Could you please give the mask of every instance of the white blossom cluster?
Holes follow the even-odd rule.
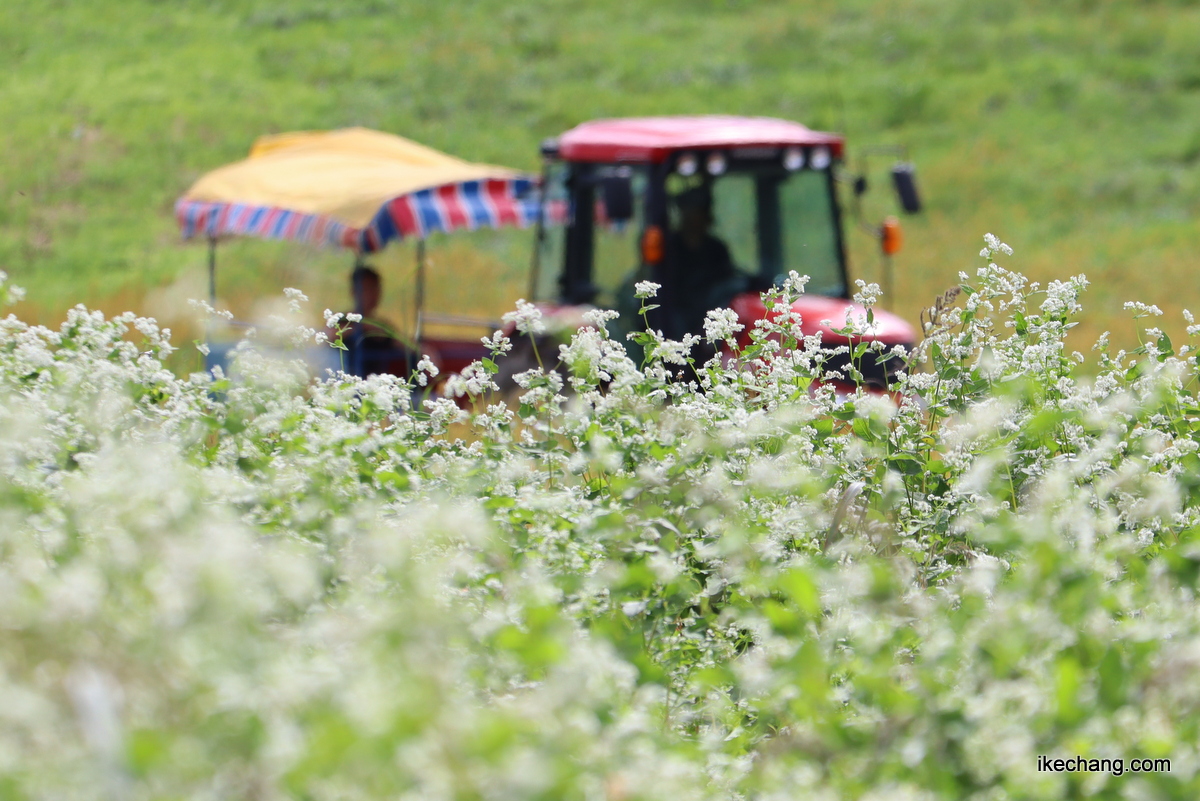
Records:
[[[535,305],[521,298],[516,304],[518,308],[514,311],[506,313],[503,317],[503,322],[514,325],[516,332],[521,334],[534,335],[545,333],[546,329],[541,310]]]
[[[410,381],[388,376],[310,378],[306,367],[245,342],[227,371],[179,375],[166,368],[171,335],[150,319],[73,309],[58,330],[0,320],[0,792],[19,798],[759,799],[838,798],[1196,797],[1200,784],[1200,566],[1200,431],[1194,341],[1173,351],[1156,335],[1142,354],[1100,352],[1086,374],[1063,344],[1087,284],[1081,276],[1040,288],[993,262],[1011,249],[991,237],[957,304],[940,309],[916,348],[870,354],[897,359],[895,392],[838,390],[828,379],[835,360],[867,357],[843,342],[804,336],[791,305],[805,281],[795,274],[766,301],[775,315],[746,329],[729,312],[710,313],[704,335],[727,351],[697,365],[694,345],[638,330],[639,357],[618,337],[612,312],[589,312],[570,341],[512,376],[519,389],[506,403],[495,377],[523,337],[543,333],[540,309],[525,302],[508,319],[515,334],[484,338],[492,354],[433,390],[437,367],[423,358]],[[1171,758],[1171,773],[1076,776],[1037,771],[1037,755],[1073,755]]]

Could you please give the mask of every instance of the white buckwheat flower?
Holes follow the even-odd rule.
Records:
[[[655,355],[666,364],[673,364],[686,367],[692,349],[700,340],[699,335],[685,334],[681,341],[666,339],[660,339],[655,345]]]
[[[300,303],[310,300],[300,289],[288,287],[284,289],[285,296],[288,300],[289,311],[293,313],[300,313]]]
[[[661,287],[660,284],[650,281],[640,281],[635,284],[635,297],[641,299],[652,298],[656,296],[658,291]]]
[[[504,335],[502,331],[495,331],[491,337],[481,337],[482,344],[494,353],[506,353],[512,350],[512,344],[510,339]]]
[[[619,313],[613,310],[599,309],[591,309],[584,313],[582,319],[585,324],[599,330],[607,331],[607,323],[611,322],[619,317]]]
[[[516,304],[518,309],[503,315],[502,320],[506,323],[514,323],[517,331],[522,334],[535,335],[543,334],[547,330],[542,318],[542,312],[533,304],[523,299],[519,299]]]
[[[871,307],[877,305],[881,294],[881,289],[878,283],[868,283],[861,279],[855,281],[859,291],[855,293],[853,297],[853,302],[865,307]]]
[[[25,295],[25,291],[22,287],[10,285],[6,285],[8,278],[6,271],[0,270],[0,303],[17,303],[24,299]]]
[[[811,277],[807,275],[801,275],[792,269],[784,281],[782,287],[785,293],[802,294],[805,292],[805,288]]]
[[[427,355],[423,355],[416,365],[416,371],[415,378],[418,384],[426,387],[429,377],[435,377],[440,373],[437,367]]]
[[[233,320],[233,313],[229,310],[217,310],[207,302],[203,300],[189,299],[188,306],[199,311],[206,317],[211,318],[219,318],[227,320]]]
[[[1164,312],[1155,305],[1147,304],[1135,301],[1125,302],[1123,308],[1126,310],[1132,310],[1136,312],[1135,319],[1147,316],[1162,316]]]
[[[979,254],[983,257],[989,259],[997,252],[1012,256],[1013,252],[1012,248],[1008,245],[1000,241],[998,237],[988,232],[984,237],[986,247]]]
[[[739,323],[737,313],[730,309],[716,309],[708,312],[704,324],[705,338],[711,343],[729,340],[745,327]]]

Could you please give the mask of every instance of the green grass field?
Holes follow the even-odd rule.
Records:
[[[1108,328],[1125,343],[1134,329],[1119,308],[1129,298],[1159,304],[1175,327],[1181,307],[1200,307],[1194,217],[1200,205],[1200,3],[995,0],[977,4],[933,0],[769,2],[671,0],[625,3],[328,1],[260,2],[62,2],[9,0],[0,6],[0,48],[6,67],[0,81],[0,266],[30,291],[21,315],[50,323],[76,301],[113,311],[131,307],[181,325],[189,318],[180,300],[205,294],[205,249],[180,242],[171,213],[174,200],[204,171],[244,156],[255,136],[272,132],[363,125],[401,134],[469,159],[534,169],[539,141],[581,121],[602,116],[720,112],[779,116],[847,134],[853,162],[856,147],[905,144],[918,167],[928,213],[906,221],[906,250],[898,257],[895,308],[911,319],[972,262],[983,232],[993,231],[1018,251],[1013,264],[1040,281],[1085,272],[1093,282],[1079,344]],[[276,243],[238,242],[221,249],[221,300],[243,315],[285,285],[301,286],[323,307],[343,304],[349,255]],[[498,314],[523,292],[529,234],[522,232],[433,242],[433,308]],[[403,319],[411,251],[403,246],[386,258],[390,314]],[[852,236],[852,268],[858,277],[877,278],[880,262],[867,235]],[[891,213],[883,157],[876,157],[870,215]]]

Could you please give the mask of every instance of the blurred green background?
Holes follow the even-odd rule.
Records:
[[[928,211],[906,221],[906,248],[896,260],[896,296],[889,305],[911,319],[976,262],[982,234],[991,230],[1017,250],[1008,264],[1041,281],[1083,272],[1093,281],[1077,348],[1108,328],[1126,344],[1134,331],[1120,305],[1131,298],[1159,304],[1176,328],[1181,307],[1200,309],[1195,219],[1200,203],[1200,2],[951,0],[758,0],[667,0],[624,2],[317,0],[274,2],[110,0],[6,0],[0,7],[0,107],[0,267],[30,291],[20,315],[53,324],[77,301],[112,312],[131,308],[185,327],[191,316],[181,301],[205,295],[205,246],[179,242],[172,202],[203,172],[244,156],[254,138],[264,133],[361,125],[397,133],[466,158],[534,170],[539,140],[596,117],[680,113],[768,114],[847,134],[851,166],[863,146],[905,145],[917,167]],[[531,239],[527,231],[436,239],[431,245],[433,310],[499,315],[524,291]],[[221,247],[221,301],[244,315],[285,286],[300,286],[321,306],[345,306],[348,254],[274,242],[239,241]],[[400,320],[410,307],[411,246],[399,246],[382,260],[389,279],[385,307]],[[888,159],[875,156],[866,213],[875,220],[896,210],[885,182]],[[871,238],[857,230],[850,239],[853,274],[877,280],[881,262]]]

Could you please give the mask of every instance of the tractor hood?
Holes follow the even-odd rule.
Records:
[[[840,345],[848,344],[848,338],[834,331],[853,322],[861,329],[865,325],[867,310],[861,305],[845,299],[811,295],[803,295],[791,305],[791,310],[801,316],[801,329],[806,337],[821,332],[823,344]],[[874,312],[874,322],[866,332],[864,339],[880,341],[887,345],[914,345],[917,333],[910,324],[895,314],[876,308]],[[743,293],[733,298],[729,306],[737,313],[743,328],[739,345],[749,345],[748,333],[756,321],[768,317],[768,311],[760,295],[756,293]]]

